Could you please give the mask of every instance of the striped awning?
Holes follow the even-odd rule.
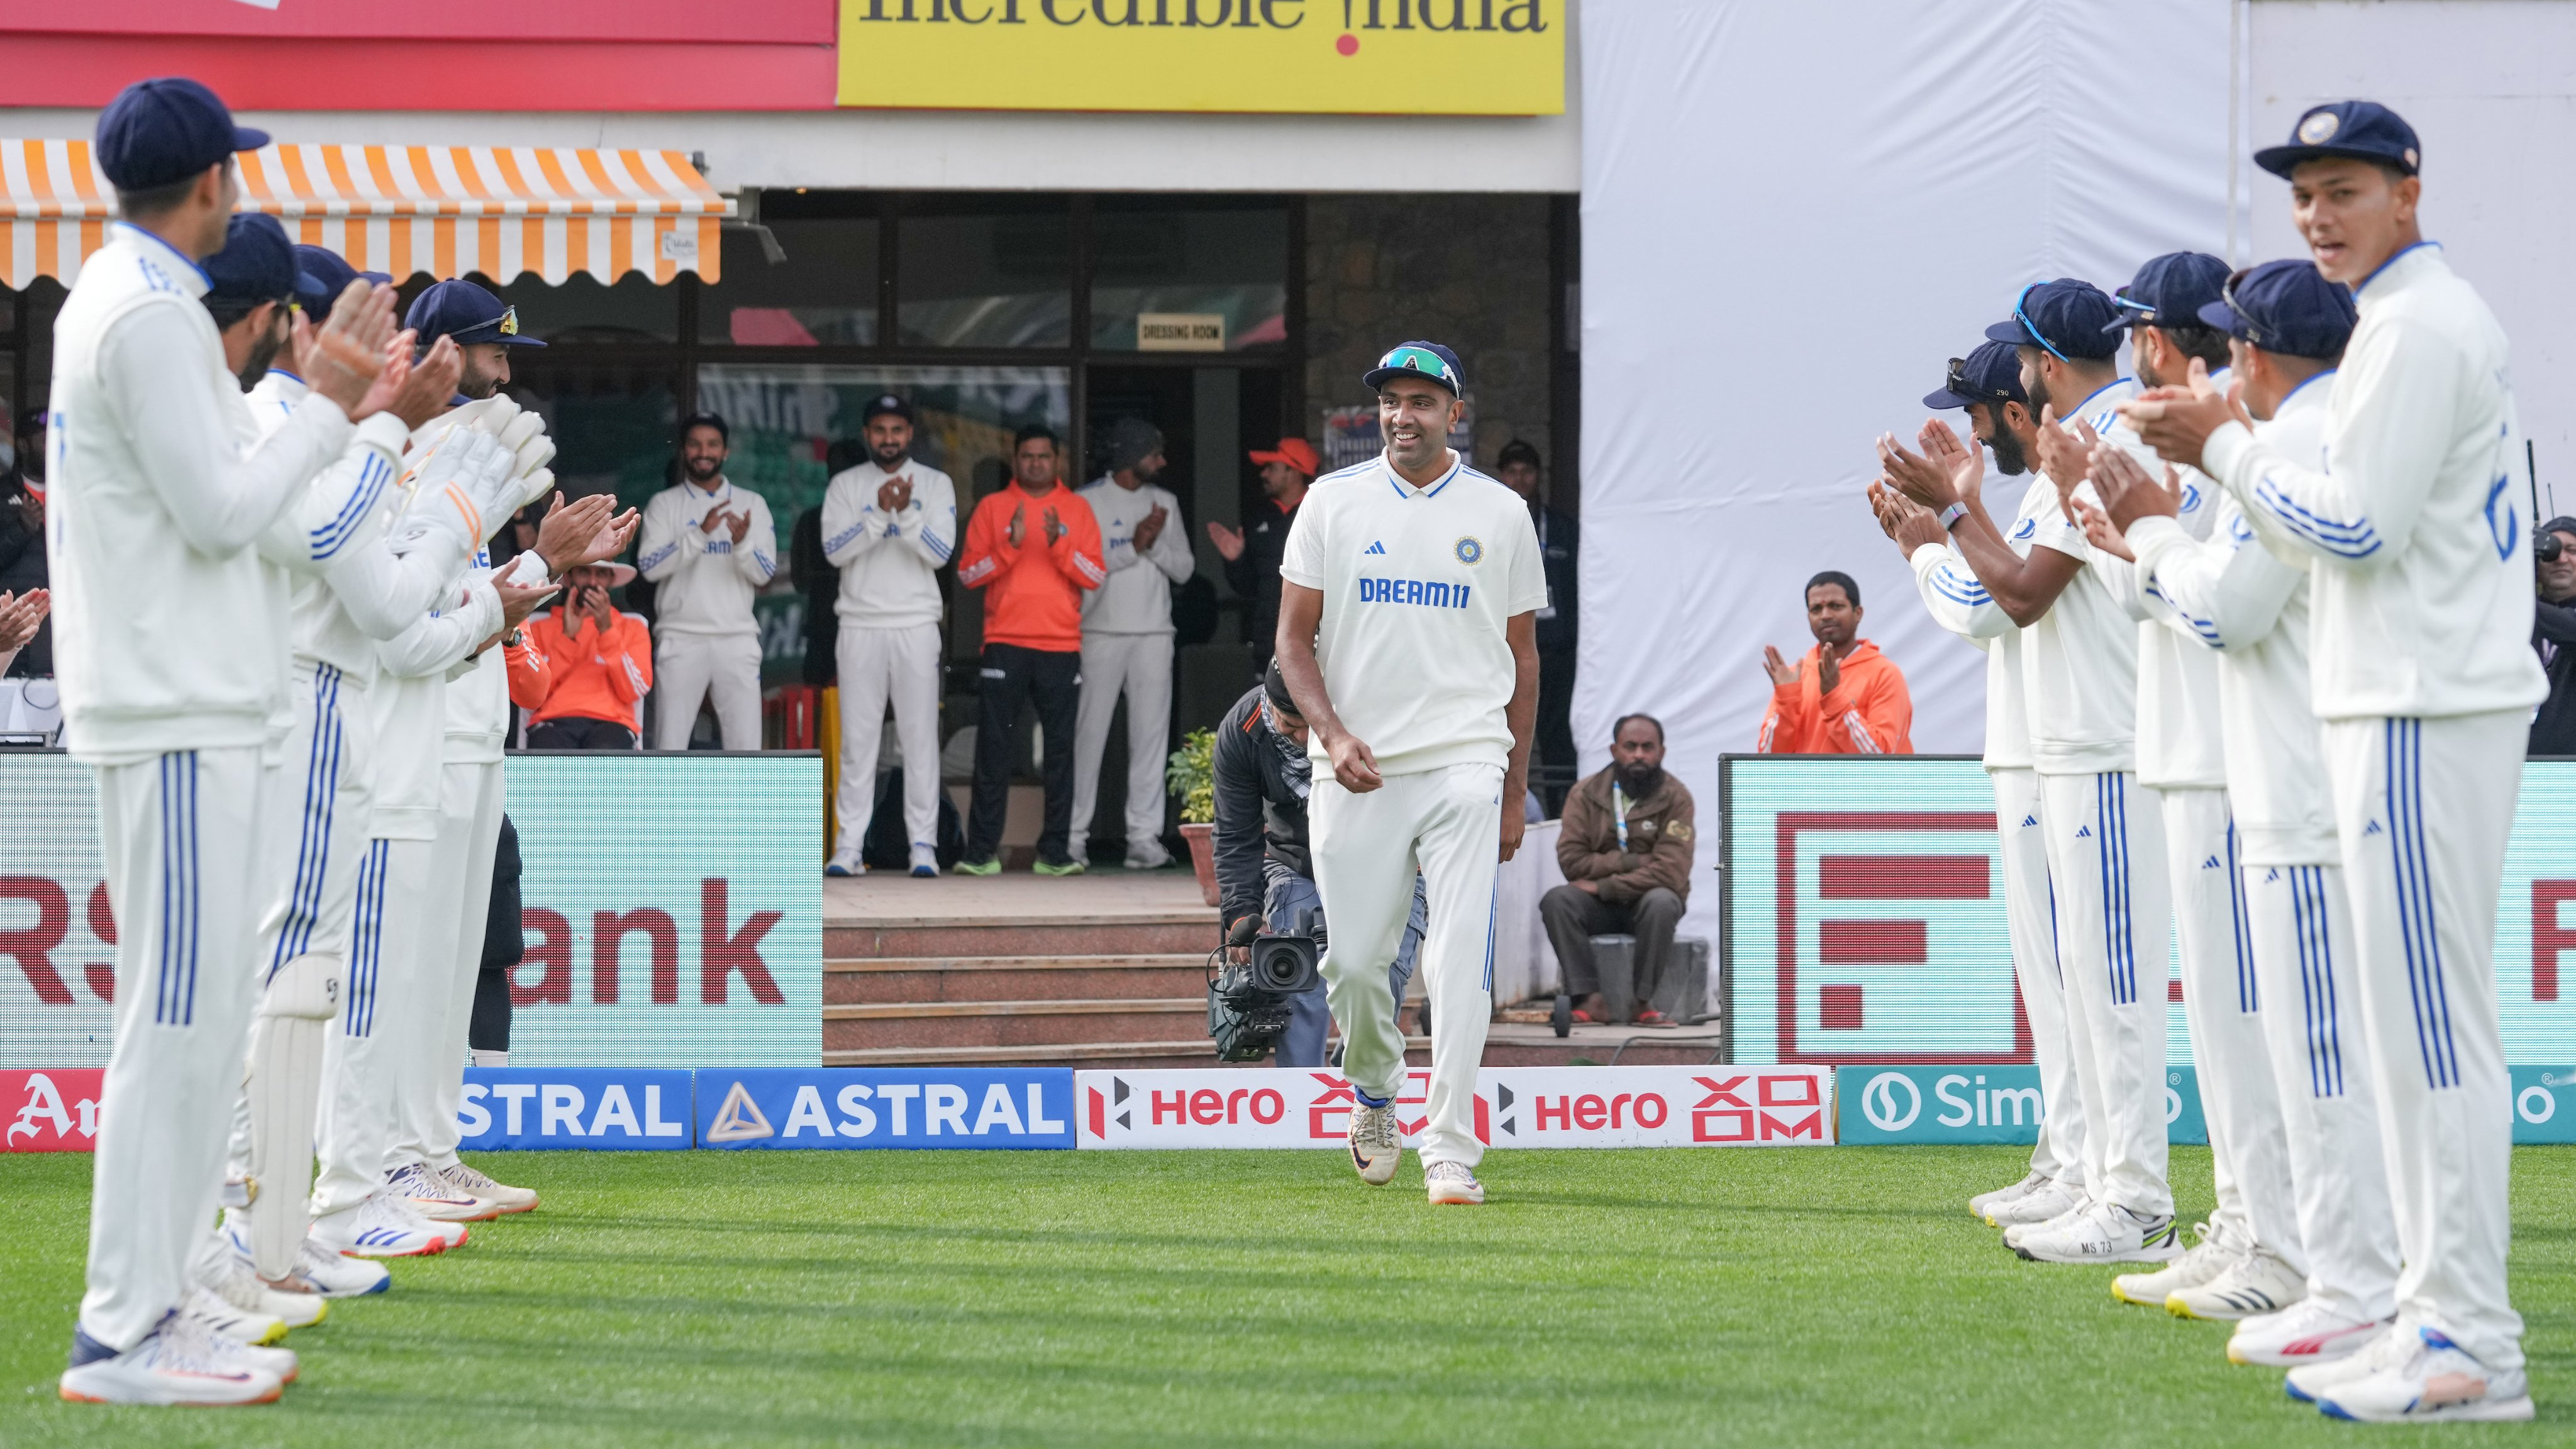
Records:
[[[448,278],[476,272],[505,284],[528,272],[554,284],[580,272],[609,284],[631,271],[665,283],[684,270],[717,279],[720,219],[734,214],[734,203],[713,190],[683,153],[671,151],[477,147],[417,147],[279,143],[241,157],[242,210],[277,214],[297,240],[334,249],[359,270]],[[0,282],[17,289],[41,274],[70,284],[84,258],[103,244],[115,199],[85,140],[0,140],[0,189],[9,219],[9,245],[0,258]]]

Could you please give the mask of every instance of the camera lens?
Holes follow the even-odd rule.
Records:
[[[2536,538],[2534,546],[2536,559],[2541,563],[2556,563],[2562,555],[2564,543],[2557,533],[2542,533]]]

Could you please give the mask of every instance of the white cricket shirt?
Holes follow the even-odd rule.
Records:
[[[2138,655],[2136,770],[2141,784],[2157,789],[2224,788],[2226,781],[2216,662],[2193,629],[2127,560],[2097,555],[2091,567],[2137,625]],[[2178,526],[2194,540],[2209,537],[2219,488],[2195,469],[2182,468]],[[2101,437],[2130,454],[2153,478],[2161,480],[2167,466],[2121,415]],[[2225,387],[2223,369],[2212,381]]]
[[[657,587],[656,637],[666,634],[756,637],[758,633],[752,598],[776,573],[776,545],[772,516],[763,496],[722,479],[713,492],[685,482],[666,487],[648,501],[639,524],[638,570]],[[711,513],[742,514],[747,510],[750,522],[739,545],[727,525],[708,532],[700,526]]]
[[[2023,672],[2024,634],[1986,590],[1955,545],[1925,544],[1909,558],[1923,601],[1937,624],[1987,651],[1984,765],[1988,770],[2032,767]],[[2040,508],[2056,509],[2054,487],[2041,475],[2026,476],[2020,505],[2006,530],[2007,542],[2016,554],[2027,557],[2031,539],[2019,526]],[[1988,494],[2000,498],[2001,477],[1990,472],[1984,484]]]
[[[2044,615],[2024,631],[2023,663],[2034,769],[2041,774],[2086,774],[2135,770],[2137,626],[2093,567],[2080,568]],[[2083,531],[2058,505],[2052,485],[2043,507],[2026,508],[2013,533],[2036,547],[2052,548],[2089,565],[2094,557]],[[2068,413],[2086,418],[2097,433],[2108,432],[2118,417],[2109,408],[2139,391],[2135,381],[2124,377],[2104,386]],[[2088,482],[2077,493],[2099,507],[2098,498]]]
[[[1177,498],[1167,490],[1149,483],[1129,491],[1105,476],[1076,492],[1091,507],[1100,532],[1104,567],[1109,573],[1098,588],[1083,591],[1082,628],[1086,634],[1174,634],[1169,586],[1189,580],[1196,566]],[[1166,511],[1165,525],[1151,546],[1140,551],[1134,543],[1135,529],[1159,506]]]
[[[1333,706],[1347,730],[1369,746],[1384,776],[1476,762],[1507,768],[1512,741],[1506,716],[1517,673],[1506,630],[1510,618],[1545,607],[1547,595],[1539,546],[1527,507],[1507,486],[1470,468],[1452,451],[1448,471],[1426,488],[1414,489],[1381,457],[1318,479],[1293,517],[1281,567],[1282,579],[1323,593],[1316,653]],[[1319,734],[1310,737],[1310,759],[1331,768]]]
[[[833,476],[827,488],[821,522],[825,560],[841,572],[834,613],[841,626],[892,629],[939,623],[944,606],[935,570],[949,561],[960,539],[954,483],[946,473],[912,459],[890,473],[871,459]],[[887,482],[909,480],[911,495],[906,507],[888,514],[877,507],[878,490]]]

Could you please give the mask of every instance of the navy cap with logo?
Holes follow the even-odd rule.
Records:
[[[2117,331],[2136,326],[2183,327],[2198,326],[2200,309],[2218,299],[2231,269],[2216,256],[2191,252],[2177,252],[2154,257],[2141,266],[2133,281],[2120,289],[2115,299],[2123,314],[2112,321],[2104,330]]]
[[[2107,294],[2089,283],[2068,277],[2026,286],[2016,298],[2011,318],[1986,329],[1988,339],[2018,346],[2038,346],[2064,362],[2080,358],[2095,362],[2111,358],[2118,350],[2119,338],[2105,330],[2120,310]]]
[[[388,273],[358,271],[338,253],[319,245],[303,244],[294,248],[300,270],[295,299],[317,326],[326,317],[338,298],[352,281],[361,280],[379,284],[391,282]]]
[[[2394,165],[2410,176],[2419,172],[2420,144],[2412,127],[2394,111],[2373,101],[2353,100],[2318,105],[2302,114],[2289,143],[2256,151],[2255,164],[2286,180],[2302,162],[2331,157],[2346,157]]]
[[[209,283],[207,299],[251,304],[288,300],[298,292],[301,280],[297,255],[277,217],[255,213],[230,216],[224,247],[200,263]]]
[[[227,107],[208,87],[187,78],[167,77],[137,81],[120,92],[100,114],[94,151],[100,169],[120,192],[146,191],[184,181],[240,151],[257,150],[270,142],[267,132],[235,125]]]
[[[917,424],[917,417],[911,403],[899,395],[891,393],[884,393],[872,398],[865,408],[861,419],[863,427],[878,417],[888,415],[900,417],[909,424]]]
[[[1973,404],[2028,403],[2021,383],[2018,355],[2013,344],[1990,340],[1977,346],[1965,359],[1950,359],[1943,388],[1923,397],[1924,406],[1937,409],[1963,408]]]
[[[460,278],[438,282],[419,294],[406,314],[405,325],[416,332],[418,345],[426,346],[442,336],[452,337],[458,344],[497,343],[514,346],[546,346],[542,341],[520,335],[514,307],[506,306],[495,295],[474,282]]]
[[[2235,273],[2224,285],[2221,299],[2200,309],[2201,320],[2263,350],[2311,359],[2338,357],[2356,324],[2358,313],[2348,288],[2326,278],[2307,260],[2277,260]]]
[[[1439,384],[1456,396],[1464,396],[1463,369],[1455,353],[1444,345],[1422,341],[1407,341],[1388,351],[1363,378],[1364,385],[1375,390],[1394,377],[1409,376]]]

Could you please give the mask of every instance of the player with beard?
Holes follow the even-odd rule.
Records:
[[[700,413],[683,420],[679,432],[682,479],[656,494],[644,508],[638,571],[657,586],[654,749],[687,749],[702,702],[712,700],[724,750],[753,752],[761,747],[760,638],[752,598],[776,573],[776,542],[769,506],[759,493],[733,485],[723,469],[729,454],[729,426],[719,414]]]
[[[1196,569],[1177,497],[1153,482],[1167,467],[1162,433],[1141,418],[1119,418],[1108,431],[1108,474],[1076,492],[1096,517],[1107,578],[1084,593],[1082,603],[1082,685],[1077,714],[1073,802],[1068,849],[1073,860],[1084,861],[1110,727],[1122,693],[1126,699],[1128,748],[1124,865],[1130,869],[1157,869],[1171,861],[1161,841],[1167,797],[1162,769],[1169,738],[1175,629],[1171,609],[1171,585],[1186,582]]]

